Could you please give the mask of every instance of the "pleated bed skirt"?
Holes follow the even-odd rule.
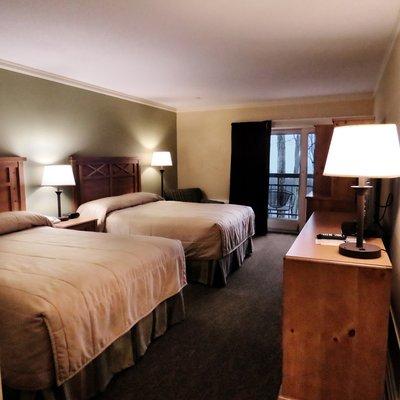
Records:
[[[169,327],[183,320],[185,315],[183,296],[181,292],[163,302],[148,315],[136,324],[125,334],[115,341],[102,353],[77,374],[60,386],[37,391],[24,391],[12,389],[5,387],[4,400],[82,400],[87,399],[105,390],[114,375],[122,370],[133,366],[139,358],[143,356],[151,342],[165,333]]]
[[[186,260],[187,274],[188,280],[191,282],[198,282],[213,287],[221,287],[226,286],[229,274],[230,274],[241,267],[246,257],[250,256],[253,250],[253,245],[252,238],[250,237],[236,248],[236,249],[224,257],[218,260],[205,260],[207,261]]]

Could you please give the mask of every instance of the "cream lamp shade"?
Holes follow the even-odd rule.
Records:
[[[73,173],[72,166],[70,165],[49,165],[44,167],[44,171],[43,173],[41,186],[52,186],[56,187],[69,186],[75,186],[75,181]]]
[[[152,156],[151,165],[152,166],[164,167],[167,166],[172,166],[171,152],[167,151],[159,151],[157,152],[153,152]]]
[[[354,177],[359,178],[359,184],[351,187],[355,190],[357,201],[357,234],[356,243],[347,240],[339,245],[339,253],[348,257],[367,259],[379,258],[381,254],[381,248],[372,243],[364,243],[365,196],[371,186],[367,184],[366,178],[394,178],[400,176],[400,149],[397,128],[394,124],[368,124],[363,125],[352,125],[335,127],[333,133],[323,175],[341,177]]]
[[[369,125],[352,125],[336,127],[334,129],[332,138],[323,175],[328,176],[344,177],[387,178],[394,178],[400,176],[400,148],[397,128],[395,124],[373,124]]]

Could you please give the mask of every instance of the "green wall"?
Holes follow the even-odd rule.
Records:
[[[166,187],[177,187],[176,129],[176,113],[61,84],[21,74],[0,69],[0,156],[16,155],[26,157],[28,161],[25,166],[25,171],[28,209],[56,216],[56,199],[52,189],[40,187],[43,165],[49,164],[66,163],[70,154],[101,156],[136,156],[140,158],[142,169],[142,191],[160,192],[160,179],[158,170],[149,166],[152,150],[171,150],[174,166],[166,169],[165,178]],[[63,212],[71,211],[71,190],[66,189],[63,198]]]

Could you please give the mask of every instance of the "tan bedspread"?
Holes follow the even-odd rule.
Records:
[[[0,236],[0,353],[3,381],[11,387],[35,390],[45,388],[54,383],[60,384],[71,377],[164,300],[178,293],[186,283],[184,255],[180,242],[167,239],[137,236],[128,238],[89,232],[82,232],[45,227],[39,227]]]
[[[158,201],[153,196],[157,196],[147,193],[134,193],[130,194],[97,200],[82,205],[78,210],[82,215],[99,218],[100,228],[110,233],[122,235],[132,235],[136,234],[165,237],[180,240],[183,245],[186,257],[191,260],[217,260],[230,253],[246,240],[254,234],[254,212],[250,207],[228,204],[193,203],[170,201]],[[145,198],[150,199],[146,203]]]

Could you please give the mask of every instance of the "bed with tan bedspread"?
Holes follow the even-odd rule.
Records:
[[[249,207],[230,204],[210,204],[169,201],[165,201],[159,196],[151,193],[139,192],[95,200],[84,204],[78,208],[78,212],[85,217],[97,218],[99,231],[128,236],[137,234],[164,237],[181,240],[187,260],[188,274],[193,262],[209,262],[228,261],[232,261],[228,258],[234,253],[239,258],[237,262],[238,266],[242,263],[245,255],[251,251],[251,239],[254,234],[254,211]],[[226,276],[230,273],[229,265],[221,265],[226,268],[221,278],[226,285]]]
[[[27,213],[0,213],[0,351],[3,381],[10,387],[33,390],[46,388],[54,384],[61,385],[77,373],[107,348],[114,341],[130,330],[133,325],[150,313],[162,302],[180,292],[186,283],[184,253],[180,242],[162,238],[137,236],[133,237],[118,237],[101,233],[83,232],[52,228],[47,218]]]

